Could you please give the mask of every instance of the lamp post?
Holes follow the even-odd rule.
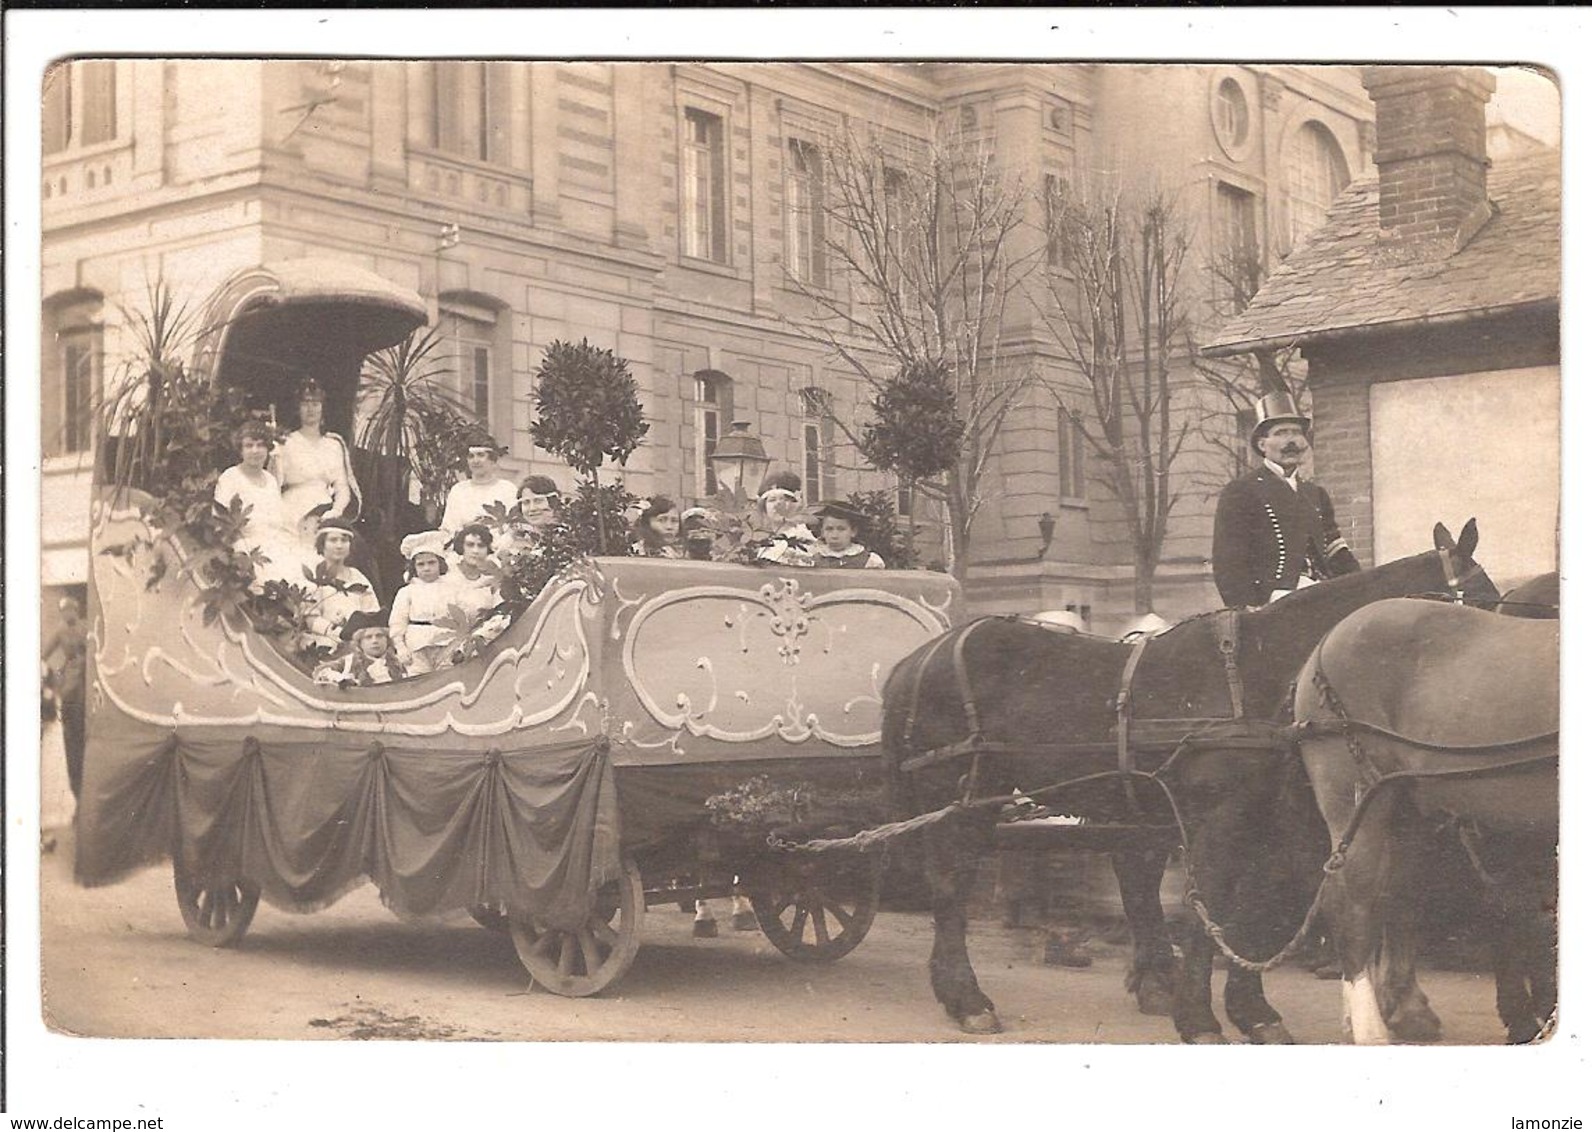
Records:
[[[733,497],[738,504],[744,504],[752,497],[772,461],[766,452],[759,438],[750,432],[750,421],[733,421],[729,432],[718,439],[713,452],[708,458],[722,491]]]

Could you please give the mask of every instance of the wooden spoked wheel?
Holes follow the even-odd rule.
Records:
[[[772,883],[757,887],[751,897],[758,924],[767,938],[785,955],[802,962],[827,962],[839,959],[857,947],[868,932],[877,912],[882,862],[876,855],[842,865],[804,861],[796,862],[777,873]]]
[[[623,876],[602,888],[585,923],[576,930],[559,929],[529,921],[513,920],[509,931],[522,963],[538,986],[565,997],[584,997],[598,993],[621,977],[629,968],[639,950],[641,919],[646,907],[640,870],[628,856],[623,862]]]
[[[190,937],[201,944],[219,948],[233,945],[244,936],[256,911],[260,894],[259,887],[242,880],[201,885],[178,870],[174,873],[174,882],[179,908]]]

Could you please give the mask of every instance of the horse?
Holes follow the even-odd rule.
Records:
[[[1057,807],[1097,825],[1125,824],[1160,831],[1133,850],[1113,852],[1112,860],[1134,944],[1128,983],[1145,1012],[1158,1014],[1151,996],[1170,997],[1174,1021],[1185,1042],[1222,1040],[1209,1000],[1210,952],[1206,935],[1194,933],[1176,995],[1171,993],[1175,962],[1159,895],[1169,850],[1179,840],[1167,793],[1183,785],[1185,850],[1202,868],[1203,898],[1232,936],[1268,937],[1303,908],[1297,896],[1326,855],[1324,830],[1314,826],[1316,852],[1267,853],[1263,867],[1248,867],[1258,818],[1280,839],[1300,836],[1284,827],[1278,812],[1287,808],[1307,824],[1313,811],[1302,775],[1281,775],[1289,745],[1274,733],[1287,712],[1289,682],[1320,635],[1353,609],[1390,596],[1437,590],[1499,596],[1472,556],[1477,537],[1473,519],[1456,542],[1440,523],[1434,530],[1434,550],[1301,590],[1260,610],[1200,615],[1133,645],[1071,634],[1009,617],[980,619],[931,641],[897,663],[885,686],[882,743],[886,779],[899,810],[919,815],[957,800],[919,828],[935,929],[929,979],[936,999],[965,1033],[995,1033],[1002,1028],[992,1002],[980,988],[966,951],[967,907],[978,859],[994,838],[997,802],[1017,790],[1035,799],[1059,793],[1037,784],[1069,780]],[[1253,1041],[1292,1041],[1264,994],[1258,972],[1234,966],[1228,973],[1224,1004],[1235,1025]],[[1284,909],[1250,910],[1272,889],[1285,892]],[[1152,785],[1138,759],[1157,756],[1159,779]],[[1285,868],[1296,876],[1265,878],[1266,871]]]
[[[1539,619],[1559,619],[1560,582],[1558,572],[1549,572],[1531,578],[1506,592],[1498,603],[1497,612],[1509,616]]]
[[[1512,1044],[1535,1041],[1555,1018],[1557,1005],[1557,854],[1543,853],[1541,845],[1495,835],[1477,849],[1479,869],[1488,877],[1505,873],[1522,883],[1505,887],[1487,882],[1484,909],[1494,926],[1492,952],[1498,1011]],[[1504,593],[1496,611],[1506,616],[1558,620],[1560,600],[1560,578],[1556,571],[1536,576]]]
[[[1346,1024],[1356,1044],[1383,1044],[1392,1037],[1384,1017],[1391,1003],[1396,1009],[1401,980],[1381,974],[1383,966],[1413,971],[1412,917],[1407,899],[1411,858],[1436,819],[1457,824],[1501,916],[1526,927],[1526,935],[1498,934],[1497,950],[1508,951],[1519,938],[1541,938],[1539,918],[1552,908],[1540,899],[1557,845],[1558,625],[1541,619],[1504,618],[1472,609],[1424,601],[1389,600],[1354,611],[1324,636],[1301,670],[1294,699],[1295,731],[1304,766],[1335,845],[1321,903],[1342,967]],[[1535,958],[1522,977],[1499,978],[1499,1009],[1512,1041],[1530,1040],[1550,1024],[1557,991],[1550,953],[1546,975]]]

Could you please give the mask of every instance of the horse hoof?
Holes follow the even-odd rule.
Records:
[[[1280,1021],[1258,1024],[1247,1032],[1247,1037],[1252,1044],[1279,1044],[1288,1045],[1295,1044],[1295,1038]]]
[[[1440,1020],[1429,1006],[1422,1005],[1417,1007],[1401,1008],[1387,1021],[1388,1031],[1398,1042],[1425,1044],[1437,1042],[1441,1038],[1442,1029]]]
[[[1165,973],[1157,971],[1145,972],[1134,989],[1140,1014],[1169,1017],[1173,1014],[1173,994],[1169,978]]]
[[[1185,1044],[1200,1045],[1221,1045],[1228,1044],[1226,1037],[1218,1031],[1207,1031],[1194,1034],[1184,1039]]]
[[[1003,1028],[997,1016],[993,1010],[989,1009],[976,1014],[962,1016],[958,1020],[959,1027],[964,1033],[976,1035],[989,1035],[1001,1033]]]

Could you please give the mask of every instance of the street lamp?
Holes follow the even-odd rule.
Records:
[[[759,438],[750,433],[750,421],[736,421],[731,424],[730,431],[717,441],[713,452],[708,458],[721,488],[741,501],[749,499],[755,492],[772,461],[766,452]]]

